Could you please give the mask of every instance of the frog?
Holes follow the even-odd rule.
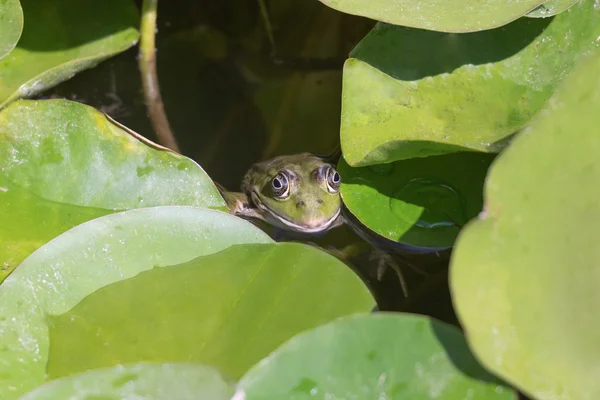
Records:
[[[345,224],[363,241],[359,243],[354,243],[341,250],[330,248],[324,250],[344,262],[352,264],[352,259],[369,252],[369,258],[375,265],[375,279],[379,281],[390,267],[394,270],[400,283],[404,297],[408,297],[408,286],[401,268],[391,255],[427,253],[438,251],[440,249],[425,249],[394,242],[379,235],[364,226],[345,209],[340,191],[342,177],[335,167],[335,161],[341,154],[339,148],[328,155],[318,155],[306,152],[297,154],[279,156],[252,165],[243,177],[239,192],[231,192],[217,185],[227,203],[230,213],[252,221],[260,220],[288,234],[283,235],[289,238],[289,232],[296,233],[291,238],[300,239],[323,235],[332,229]],[[416,270],[412,264],[403,257],[402,264]]]
[[[241,192],[229,192],[221,188],[221,192],[232,214],[248,218],[261,220],[279,229],[307,235],[321,235],[345,222],[342,216],[342,202],[340,194],[341,176],[328,157],[305,152],[297,154],[279,156],[253,165],[242,179]]]

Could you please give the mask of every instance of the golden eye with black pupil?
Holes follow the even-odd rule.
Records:
[[[333,168],[331,167],[327,167],[326,174],[326,178],[327,188],[330,193],[337,193],[339,190],[341,182],[341,177],[339,173]]]
[[[284,172],[279,172],[272,180],[271,185],[272,191],[274,196],[280,199],[284,199],[289,197],[290,189],[289,184],[289,180],[287,176]]]

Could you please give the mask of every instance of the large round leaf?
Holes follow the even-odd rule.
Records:
[[[544,2],[544,0],[528,0],[516,2],[509,2],[502,0],[489,0],[484,2],[476,0],[455,0],[451,1],[443,0],[320,0],[325,4],[343,12],[367,17],[392,24],[436,31],[453,32],[468,32],[489,29],[504,25],[522,16]]]
[[[451,281],[454,302],[470,343],[484,364],[537,399],[591,400],[600,398],[600,382],[597,377],[600,366],[600,332],[596,317],[600,304],[600,248],[597,244],[600,223],[599,168],[600,140],[597,129],[600,124],[600,51],[574,71],[557,94],[528,130],[521,133],[491,168],[485,192],[486,209],[481,218],[467,227],[460,236],[452,258]]]
[[[20,5],[19,0],[5,0],[0,5],[0,60],[15,47],[21,34],[23,26],[23,13]]]
[[[580,0],[549,0],[539,6],[526,15],[527,17],[536,18],[545,18],[564,12]]]
[[[566,11],[551,19],[536,19],[524,18],[502,28],[479,33],[460,35],[438,33],[380,24],[354,49],[344,68],[341,143],[345,159],[351,166],[362,166],[415,157],[455,152],[466,149],[494,152],[504,147],[510,135],[522,128],[543,106],[562,79],[582,55],[600,46],[600,8],[595,6],[594,0],[583,0]]]
[[[230,400],[234,390],[225,382],[216,371],[208,367],[196,364],[137,364],[139,365],[123,366],[86,372],[62,379],[52,381],[45,384],[24,396],[19,400],[56,400],[60,399],[81,400],[101,399],[138,400]]]
[[[376,233],[388,239],[412,246],[434,248],[451,247],[462,226],[481,211],[483,203],[482,194],[485,175],[494,155],[464,152],[445,155],[399,161],[392,163],[359,168],[353,168],[341,159],[338,167],[343,180],[341,192],[344,203],[350,213],[362,224]]]
[[[126,0],[85,1],[77,0],[55,0],[51,1],[21,0],[26,23],[24,30],[16,48],[0,61],[0,107],[17,98],[32,96],[69,78],[77,72],[92,67],[101,61],[134,45],[138,38],[138,12],[132,1]]]
[[[115,124],[95,109],[78,103],[62,100],[29,101],[21,100],[4,109],[0,115],[0,188],[0,215],[6,215],[9,223],[0,224],[0,263],[5,272],[0,274],[0,280],[31,252],[41,245],[40,241],[57,235],[85,220],[117,210],[164,205],[184,205],[225,208],[224,202],[210,178],[195,162],[178,154],[153,147],[150,143],[141,141]]]
[[[313,247],[299,244],[286,243],[235,246],[213,255],[201,257],[184,264],[144,272],[133,278],[115,283],[93,293],[68,312],[50,318],[50,349],[47,370],[49,377],[65,376],[87,369],[143,361],[192,361],[214,366],[227,376],[237,378],[286,340],[299,332],[348,314],[369,311],[374,305],[373,298],[358,277],[347,267],[335,258]]]
[[[249,371],[239,383],[238,396],[249,400],[270,399],[379,399],[409,400],[418,399],[473,400],[516,399],[516,394],[483,369],[473,357],[461,332],[454,327],[425,317],[407,314],[377,314],[347,317],[292,338],[269,357]]]
[[[49,347],[48,316],[66,313],[92,292],[119,280],[127,279],[156,266],[167,266],[185,262],[199,256],[216,252],[238,243],[270,243],[271,239],[251,224],[241,219],[219,211],[191,207],[171,206],[139,209],[104,216],[77,226],[51,241],[28,257],[0,286],[0,385],[0,398],[8,400],[41,384],[45,379]]]

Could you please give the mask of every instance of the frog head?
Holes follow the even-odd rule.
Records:
[[[339,192],[341,177],[332,165],[319,156],[308,153],[277,157],[254,165],[246,174],[243,180],[241,188],[263,219],[275,226],[288,230],[306,233],[316,233],[325,231],[340,224],[341,198]]]

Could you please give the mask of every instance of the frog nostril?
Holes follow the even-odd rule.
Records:
[[[319,204],[323,204],[323,200],[321,199],[317,199],[317,201]]]
[[[296,204],[297,208],[300,208],[305,206],[306,204],[305,202],[301,200],[302,201],[298,201]]]

